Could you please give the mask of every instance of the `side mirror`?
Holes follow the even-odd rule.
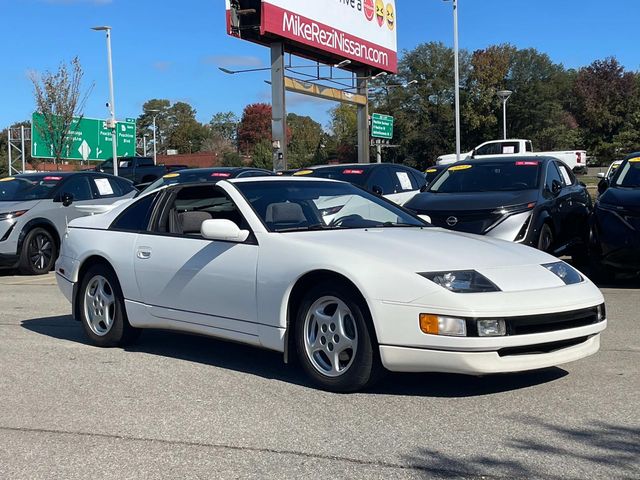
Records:
[[[378,185],[373,185],[371,189],[374,194],[381,196],[383,195],[383,188]]]
[[[597,190],[598,188],[598,193],[601,194],[605,192],[609,187],[609,180],[605,179],[603,179],[598,183]]]
[[[62,193],[57,195],[56,195],[53,201],[55,202],[62,203],[63,207],[68,207],[73,203],[74,199],[74,198],[73,194],[65,192]]]
[[[605,173],[604,172],[601,172],[597,173],[596,177],[602,179],[606,178],[605,177]]]
[[[249,230],[242,230],[232,221],[225,219],[210,219],[203,222],[201,226],[201,234],[203,238],[210,240],[227,241],[241,243],[247,240],[250,234]]]
[[[551,192],[554,196],[558,196],[561,192],[562,188],[563,188],[561,183],[557,180],[553,180],[552,183],[551,188]]]

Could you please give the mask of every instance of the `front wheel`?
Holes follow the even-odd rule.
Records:
[[[113,347],[126,345],[134,341],[139,336],[139,329],[135,329],[129,324],[124,305],[124,299],[118,279],[111,269],[104,265],[95,265],[89,269],[83,277],[80,287],[79,311],[80,319],[86,334],[94,345],[102,347]]]
[[[295,328],[295,339],[299,359],[306,373],[317,385],[326,390],[338,392],[351,392],[359,390],[373,383],[380,370],[379,361],[374,350],[375,344],[365,317],[366,312],[358,298],[347,290],[333,288],[328,285],[319,285],[308,292],[299,308]]]
[[[553,244],[553,233],[549,225],[546,223],[542,225],[538,239],[537,248],[542,251],[549,253],[551,251]]]
[[[48,273],[53,267],[57,257],[57,246],[51,233],[45,229],[38,227],[29,231],[23,243],[20,258],[19,269],[21,273],[29,275],[42,275]]]

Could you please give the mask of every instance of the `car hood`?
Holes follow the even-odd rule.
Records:
[[[435,227],[395,227],[393,228],[380,228],[287,233],[280,235],[289,235],[313,249],[313,245],[322,246],[332,250],[343,250],[345,254],[363,256],[416,272],[475,269],[536,265],[558,261],[555,257],[529,247],[488,237],[455,232]]]
[[[409,209],[420,212],[443,211],[451,212],[460,211],[486,210],[515,205],[518,205],[537,201],[538,194],[538,190],[525,190],[521,191],[493,192],[467,193],[437,193],[425,192],[418,194],[403,206]]]
[[[599,198],[599,202],[624,207],[629,207],[637,209],[640,208],[640,189],[628,189],[614,187],[607,189]]]
[[[0,201],[0,213],[5,213],[23,210],[27,210],[31,209],[41,202],[41,200],[30,200],[28,201]]]

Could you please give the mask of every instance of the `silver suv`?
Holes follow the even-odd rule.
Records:
[[[22,273],[34,275],[45,274],[53,268],[67,224],[72,219],[92,213],[89,205],[109,205],[119,200],[133,197],[136,191],[132,183],[128,180],[101,173],[85,172],[57,172],[50,173],[24,174],[0,179],[0,268],[18,268]]]

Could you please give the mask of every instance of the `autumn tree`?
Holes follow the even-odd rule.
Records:
[[[72,140],[70,133],[75,117],[82,117],[84,107],[91,89],[83,94],[81,90],[83,71],[79,60],[76,56],[69,64],[61,63],[56,72],[46,71],[41,74],[33,72],[29,75],[33,85],[36,108],[39,118],[32,127],[36,129],[43,141],[50,146],[51,152],[57,166],[62,157],[64,152],[68,150]]]
[[[252,154],[257,144],[263,141],[268,141],[271,145],[272,131],[271,122],[272,110],[270,104],[258,103],[246,106],[239,124],[237,135],[238,146],[241,152],[246,155]]]

